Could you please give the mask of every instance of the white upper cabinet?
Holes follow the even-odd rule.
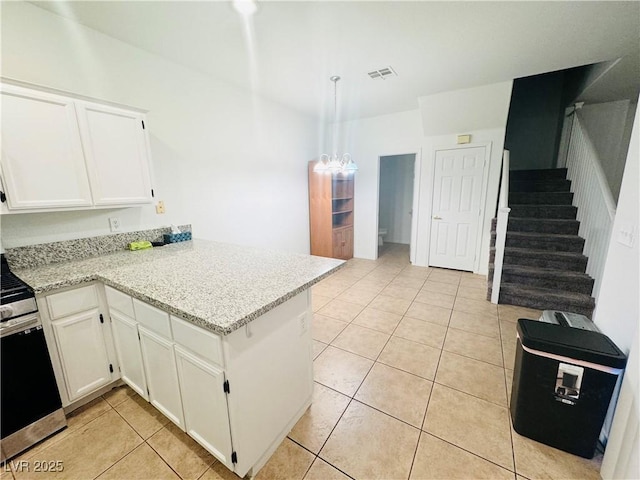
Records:
[[[2,163],[3,181],[9,208],[17,210],[70,207],[87,207],[93,205],[73,100],[62,96],[29,90],[9,85],[0,85],[2,117]]]
[[[142,111],[133,109],[121,108],[50,92],[2,82],[0,86],[2,115],[2,149],[1,166],[3,190],[7,198],[5,213],[31,211],[70,210],[114,206],[132,206],[152,202],[152,192],[150,172],[150,155]]]
[[[151,183],[149,173],[148,156],[144,125],[144,117],[140,113],[111,107],[77,101],[76,106],[83,148],[87,163],[94,204],[99,205],[113,205],[145,203],[151,201]]]

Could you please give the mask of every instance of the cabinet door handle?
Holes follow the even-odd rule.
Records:
[[[438,216],[433,216],[433,219],[436,220],[442,220],[442,217]]]

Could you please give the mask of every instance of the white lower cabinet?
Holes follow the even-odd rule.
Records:
[[[99,297],[96,283],[80,287],[64,289],[37,298],[44,331],[62,401],[64,407],[91,394],[114,381],[118,378],[118,364],[111,337],[111,331],[101,311],[106,311]]]
[[[241,477],[256,474],[310,405],[313,388],[310,323],[311,313],[309,292],[304,292],[254,320],[249,324],[223,337],[116,290],[106,287],[116,347],[124,381],[137,391],[147,391],[149,401],[228,468]],[[139,350],[142,361],[142,369],[138,355]]]
[[[184,430],[184,419],[173,342],[139,325],[138,329],[143,360],[150,403],[177,425]]]
[[[113,310],[111,312],[111,318],[113,334],[120,370],[122,380],[129,385],[132,389],[146,400],[149,400],[138,331],[137,323],[125,315]]]
[[[100,314],[98,308],[70,316],[52,323],[55,339],[64,373],[69,400],[73,401],[111,382],[112,366],[110,365],[100,321]]]
[[[175,348],[183,407],[186,432],[229,468],[233,470],[231,436],[230,432],[224,372],[215,366],[204,361],[176,344]]]

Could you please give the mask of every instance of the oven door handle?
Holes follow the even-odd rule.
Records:
[[[0,338],[4,337],[38,327],[41,328],[41,324],[38,313],[35,313],[30,315],[26,315],[17,319],[4,322],[0,325]]]

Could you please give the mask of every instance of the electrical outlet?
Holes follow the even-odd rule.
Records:
[[[121,227],[121,223],[119,218],[117,217],[110,217],[109,220],[110,228],[111,232],[116,232],[120,231]]]
[[[158,201],[156,205],[156,213],[159,214],[163,214],[165,213],[165,209],[164,202],[162,201]]]
[[[299,317],[300,330],[300,334],[301,336],[305,334],[307,332],[308,328],[308,323],[306,314],[304,314]]]

